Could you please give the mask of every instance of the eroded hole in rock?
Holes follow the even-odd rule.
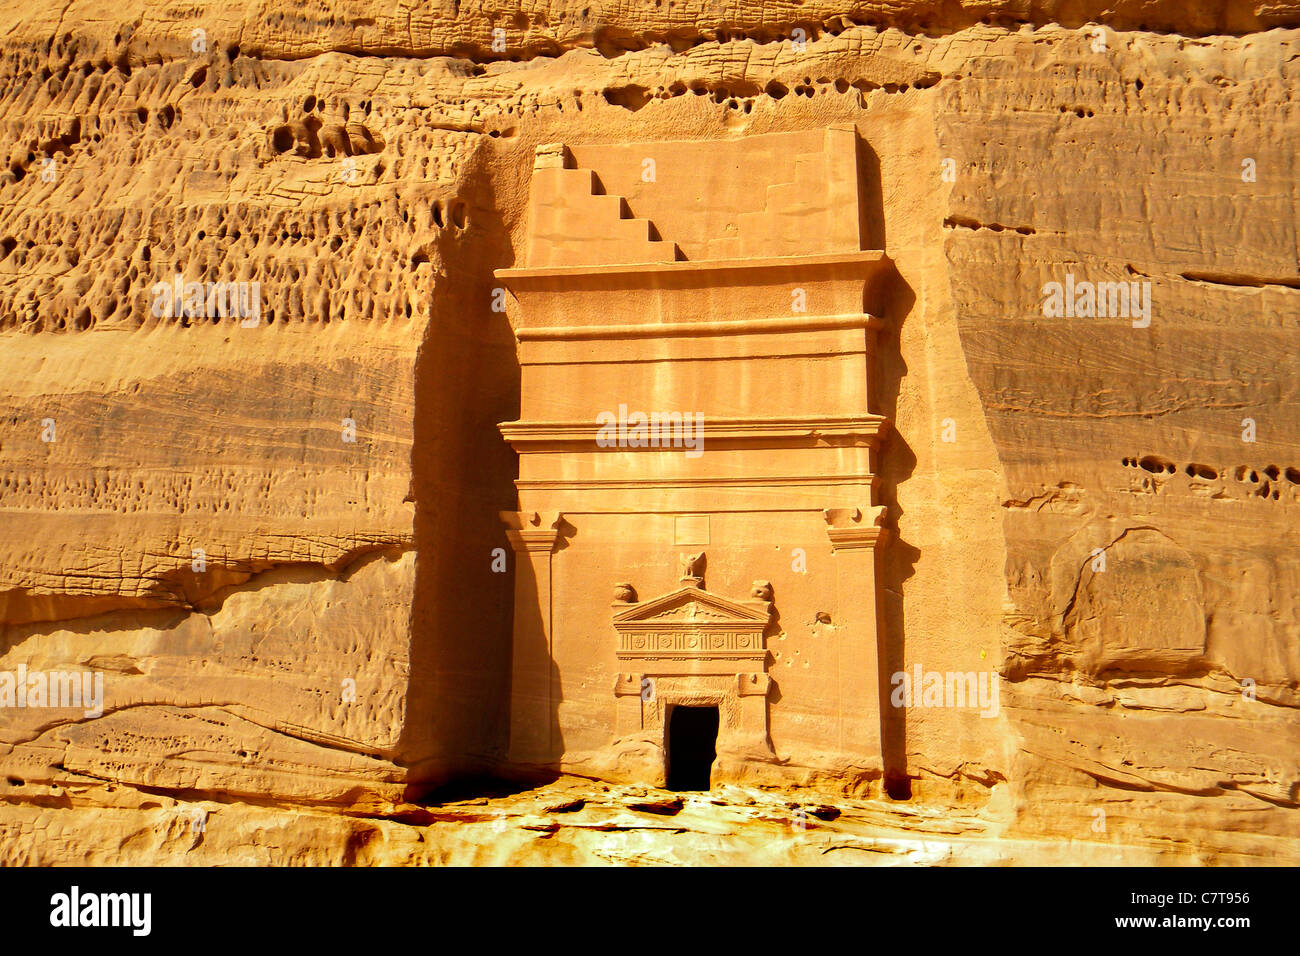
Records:
[[[666,753],[668,789],[682,791],[704,791],[710,789],[712,764],[716,758],[716,746],[719,723],[719,715],[717,706],[699,706],[675,705],[669,710]]]
[[[1138,463],[1141,468],[1149,472],[1157,474],[1162,473],[1172,474],[1176,471],[1176,467],[1174,463],[1158,456],[1148,455],[1140,459]]]
[[[611,104],[633,111],[639,110],[649,102],[651,97],[647,88],[638,85],[632,84],[628,86],[607,88],[603,92],[604,99]]]

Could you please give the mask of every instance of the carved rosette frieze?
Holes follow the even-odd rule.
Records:
[[[686,584],[674,591],[644,602],[615,603],[613,624],[618,637],[617,659],[642,666],[655,661],[658,668],[678,664],[676,669],[696,673],[734,674],[740,671],[766,671],[764,632],[771,618],[772,604],[763,598],[771,593],[765,582],[755,589],[759,596],[744,600],[733,600],[706,591],[692,579],[700,576],[692,571],[701,565],[702,554],[687,558]]]
[[[650,659],[664,656],[679,657],[751,657],[763,648],[761,630],[755,633],[746,633],[733,631],[679,630],[641,632],[622,632],[618,655],[621,659],[637,657]]]

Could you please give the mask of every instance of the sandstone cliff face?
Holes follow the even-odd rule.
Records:
[[[0,708],[5,861],[242,859],[297,862],[498,862],[409,811],[381,824],[358,823],[453,777],[503,770],[512,585],[491,567],[517,464],[494,427],[520,413],[512,311],[493,311],[494,271],[521,261],[533,151],[543,143],[707,142],[850,123],[870,150],[875,240],[897,265],[877,359],[878,398],[894,429],[880,462],[893,536],[882,571],[884,671],[999,671],[1000,711],[915,707],[886,713],[884,763],[921,807],[968,820],[1010,848],[999,858],[1032,862],[1076,842],[1084,859],[1300,861],[1300,387],[1298,11],[1291,6],[1116,4],[1065,4],[1042,4],[1028,23],[1018,4],[645,4],[629,10],[560,2],[500,10],[466,2],[397,13],[370,4],[118,5],[35,9],[5,0],[0,43],[0,365],[9,413],[0,418],[0,671],[94,670],[104,675],[103,711]],[[1043,287],[1066,279],[1150,289],[1149,325],[1130,316],[1045,315]],[[259,282],[259,321],[156,308],[155,283]],[[188,806],[221,807],[235,825],[198,845],[178,817]],[[513,859],[606,859],[582,841],[521,842]],[[440,855],[410,848],[419,827],[459,848]],[[283,828],[284,808],[306,808],[313,826]],[[915,817],[896,812],[890,826],[926,830]],[[816,636],[788,629],[789,650]]]

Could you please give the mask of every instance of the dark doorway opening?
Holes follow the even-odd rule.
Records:
[[[667,789],[682,791],[706,791],[710,789],[711,767],[716,757],[716,744],[719,725],[719,714],[717,706],[694,706],[674,705],[668,714],[667,755]]]

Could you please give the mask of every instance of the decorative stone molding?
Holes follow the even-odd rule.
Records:
[[[618,606],[612,621],[619,640],[616,656],[620,662],[638,662],[648,673],[735,674],[742,671],[766,671],[767,652],[764,641],[764,632],[771,618],[772,605],[764,599],[737,601],[712,594],[698,585],[689,583],[676,590],[647,601]]]
[[[506,535],[515,552],[536,551],[553,551],[557,542],[561,536],[560,524],[564,516],[558,512],[500,512],[501,518],[507,525]]]
[[[616,656],[620,664],[637,667],[637,671],[619,673],[615,682],[616,726],[621,735],[643,732],[663,735],[665,710],[676,704],[718,706],[720,719],[718,750],[773,755],[768,734],[770,677],[767,673],[766,631],[774,614],[771,583],[757,580],[749,599],[733,600],[702,589],[703,553],[683,555],[683,587],[645,602],[613,605],[613,624],[619,640]],[[648,677],[655,691],[643,696],[643,684]]]
[[[834,551],[875,548],[884,542],[889,532],[883,526],[887,510],[883,505],[864,509],[856,508],[827,509],[823,513],[828,526],[827,531]]]
[[[766,448],[803,446],[815,443],[857,443],[874,446],[888,433],[888,420],[881,416],[864,413],[850,416],[820,416],[776,418],[710,418],[705,423],[707,440],[712,444],[751,445]],[[595,421],[543,422],[518,421],[501,424],[501,433],[515,448],[528,451],[578,451],[595,447],[602,426]]]

